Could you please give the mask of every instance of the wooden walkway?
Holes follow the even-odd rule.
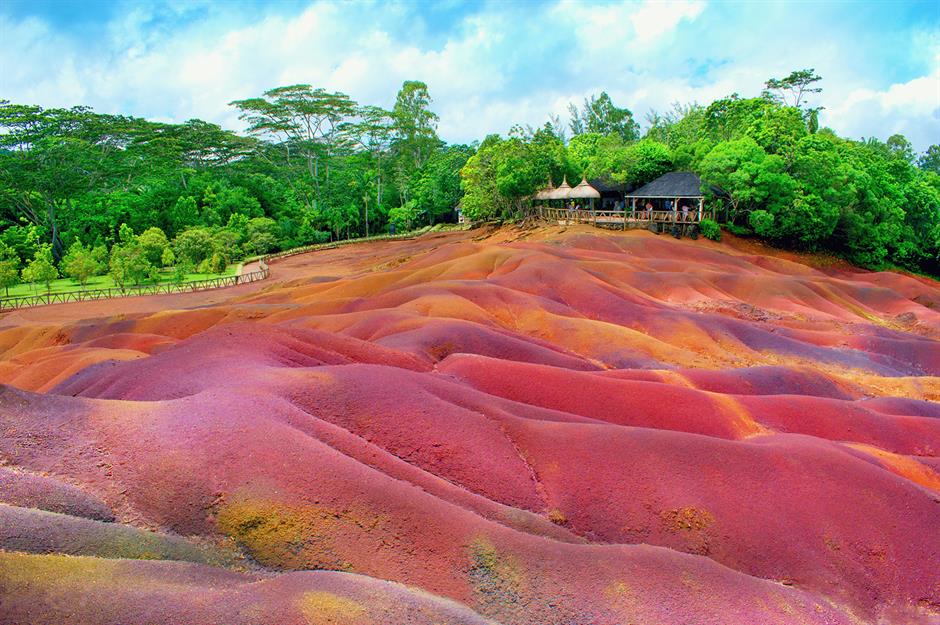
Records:
[[[628,229],[642,228],[657,232],[677,231],[681,234],[697,236],[700,219],[697,211],[690,211],[684,219],[682,211],[633,211],[575,210],[538,206],[530,208],[530,214],[543,220],[563,225],[586,224],[603,227],[627,230]]]

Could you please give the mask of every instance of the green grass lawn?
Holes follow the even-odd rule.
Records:
[[[84,287],[77,282],[67,278],[58,279],[50,283],[51,293],[58,293],[97,289],[118,288],[110,276],[93,276]],[[22,283],[9,288],[9,294],[0,289],[0,297],[10,297],[42,294],[46,292],[45,285],[41,283]],[[216,274],[194,273],[187,274],[185,280],[186,282],[236,275],[239,264],[232,264],[227,267],[223,273]],[[172,269],[163,269],[158,283],[163,284],[174,283]],[[129,289],[132,285],[127,285]]]

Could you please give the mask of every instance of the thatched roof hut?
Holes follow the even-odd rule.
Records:
[[[572,190],[571,186],[567,183],[567,178],[565,177],[562,184],[558,187],[550,192],[546,199],[553,200],[562,200],[569,199],[570,195],[569,195]]]
[[[574,199],[601,199],[601,193],[590,184],[587,182],[586,177],[583,177],[581,182],[570,191],[567,198]]]
[[[550,179],[548,186],[538,191],[533,195],[533,199],[538,200],[547,200],[551,199],[551,194],[554,190],[553,184]]]

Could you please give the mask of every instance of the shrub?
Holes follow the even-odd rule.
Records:
[[[768,238],[772,238],[775,233],[775,219],[774,215],[764,210],[756,210],[751,212],[748,218],[749,225],[753,228],[754,232],[760,236]]]
[[[721,229],[717,222],[711,219],[703,219],[700,224],[701,231],[702,235],[709,239],[716,241],[721,241]]]
[[[159,227],[151,227],[140,234],[137,238],[139,244],[143,249],[149,263],[155,266],[160,266],[163,253],[169,246],[169,242],[164,232]]]
[[[222,273],[226,267],[226,261],[223,255],[218,252],[214,252],[213,254],[205,259],[199,264],[197,269],[199,273],[211,274]]]
[[[754,235],[754,231],[748,226],[744,225],[739,225],[730,223],[724,224],[724,229],[729,232],[737,236],[744,237],[749,237]]]
[[[75,241],[70,247],[60,263],[60,267],[65,275],[85,286],[91,276],[95,275],[101,271],[102,267],[95,257],[94,251],[86,247],[79,241]]]

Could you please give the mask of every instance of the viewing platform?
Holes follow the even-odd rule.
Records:
[[[676,236],[686,235],[696,237],[702,220],[712,215],[706,212],[701,178],[691,172],[670,172],[631,192],[620,192],[615,188],[596,180],[593,184],[584,179],[574,187],[569,186],[566,178],[558,188],[548,187],[533,195],[534,205],[527,210],[531,216],[560,225],[586,224],[622,230],[642,228],[657,232],[670,232]],[[724,195],[723,191],[714,186],[709,188],[715,196]]]
[[[681,211],[599,210],[554,208],[545,206],[534,206],[529,210],[529,214],[542,220],[563,225],[586,224],[623,230],[641,228],[657,232],[664,232],[676,228],[684,230],[697,230],[702,217],[698,211],[691,211],[685,216]]]

